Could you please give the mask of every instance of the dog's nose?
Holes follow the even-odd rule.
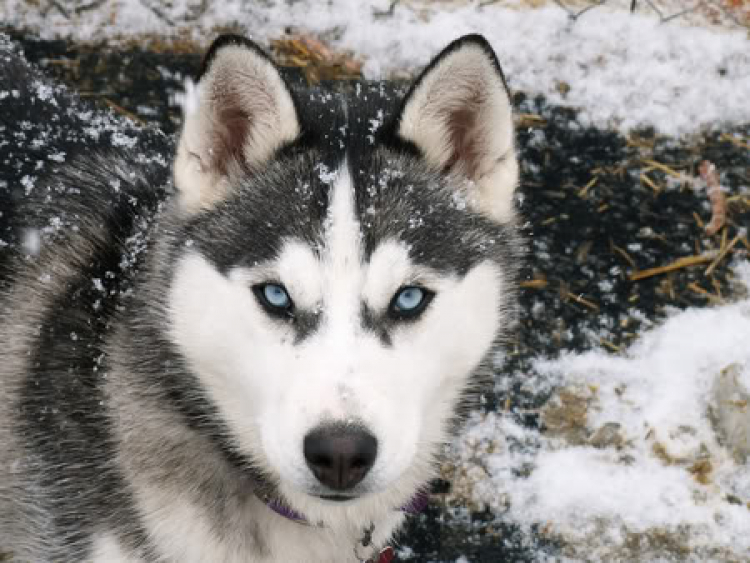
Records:
[[[303,448],[306,461],[315,476],[321,483],[334,490],[341,491],[350,489],[362,481],[375,462],[378,444],[374,436],[359,426],[328,424],[316,428],[305,436]]]

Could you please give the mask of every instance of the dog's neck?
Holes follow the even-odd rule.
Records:
[[[363,530],[362,537],[355,548],[354,552],[361,563],[390,563],[395,556],[395,550],[390,546],[386,546],[376,554],[375,558],[362,559],[357,555],[360,544],[365,549],[372,549],[372,541],[371,540],[374,529],[374,524],[370,527]],[[303,525],[317,525],[312,523],[302,514],[296,511],[285,504],[274,498],[265,498],[264,503],[276,513],[290,520]],[[399,510],[408,514],[416,514],[423,511],[426,507],[428,503],[429,497],[427,493],[423,491],[418,491],[410,501],[399,509]]]
[[[312,525],[305,516],[291,508],[289,506],[275,498],[262,498],[265,504],[275,512],[280,515],[290,520],[303,524]],[[423,491],[418,491],[409,502],[400,508],[399,510],[408,514],[416,514],[422,512],[427,506],[429,499],[429,494]]]

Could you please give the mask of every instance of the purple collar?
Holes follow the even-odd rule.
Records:
[[[280,515],[290,520],[303,524],[310,524],[305,516],[289,507],[285,504],[276,499],[270,499],[265,501],[267,506]],[[429,496],[427,492],[423,491],[419,491],[405,505],[400,508],[400,511],[410,514],[416,514],[422,512],[426,507],[429,501]]]
[[[306,524],[308,523],[307,519],[300,513],[292,509],[285,504],[275,499],[265,500],[267,506],[280,515],[290,520]]]

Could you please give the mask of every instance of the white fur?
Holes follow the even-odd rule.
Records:
[[[133,557],[126,553],[121,547],[117,539],[112,534],[106,534],[96,537],[93,542],[92,555],[91,559],[93,563],[140,563],[139,559]]]
[[[371,521],[385,540],[398,521],[398,509],[433,475],[432,460],[436,445],[445,441],[448,423],[461,390],[491,344],[501,321],[497,300],[503,288],[500,275],[490,263],[479,264],[463,278],[447,277],[411,263],[406,247],[395,241],[386,241],[377,248],[368,264],[363,262],[359,226],[355,218],[352,181],[344,167],[335,181],[322,260],[300,241],[289,241],[276,261],[250,269],[236,269],[226,278],[198,253],[187,253],[180,261],[172,286],[169,310],[172,341],[181,349],[218,407],[242,450],[257,460],[278,479],[280,490],[293,508],[325,526],[325,531],[312,531],[276,518],[270,527],[290,525],[289,533],[346,537],[348,546]],[[302,442],[305,434],[323,421],[361,420],[379,441],[377,461],[361,485],[368,492],[360,499],[344,503],[327,502],[310,495],[319,486],[304,460]],[[361,300],[382,312],[399,287],[419,280],[437,294],[421,319],[393,331],[391,348],[360,327]],[[270,318],[257,302],[250,286],[266,279],[281,280],[299,306],[321,308],[321,327],[301,343],[295,343],[292,330],[286,324]],[[187,535],[178,518],[165,512],[159,516],[162,528],[172,526],[166,537],[179,533],[186,545],[207,535],[194,526]],[[185,507],[186,521],[196,517]]]
[[[480,46],[468,42],[446,56],[424,76],[404,109],[399,130],[400,135],[420,147],[429,162],[441,169],[447,165],[454,153],[449,125],[450,115],[459,111],[468,111],[474,114],[474,128],[468,133],[480,149],[476,162],[456,162],[455,170],[467,173],[467,167],[472,168],[468,175],[478,188],[475,200],[479,209],[502,222],[511,220],[514,216],[513,195],[518,182],[518,165],[515,155],[512,110],[506,89],[492,61]]]
[[[170,495],[168,499],[158,487],[152,486],[143,492],[150,497],[145,504],[161,508],[147,521],[151,526],[152,537],[158,544],[158,560],[165,563],[271,563],[290,562],[351,563],[356,560],[355,547],[362,536],[362,529],[344,522],[335,528],[326,528],[294,522],[273,512],[255,499],[249,503],[245,512],[237,515],[236,521],[228,523],[224,531],[233,530],[237,533],[226,537],[241,538],[242,527],[257,529],[266,551],[260,553],[252,543],[220,542],[197,507],[189,505],[177,495]],[[119,544],[116,538],[108,534],[95,538],[92,563],[140,563],[140,559],[130,556]],[[398,512],[391,512],[376,527],[372,538],[375,546],[388,543],[392,530],[402,523],[404,516]],[[359,546],[357,553],[361,558],[370,557],[372,553]],[[350,546],[347,550],[341,546]]]

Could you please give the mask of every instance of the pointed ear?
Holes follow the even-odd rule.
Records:
[[[427,161],[441,170],[450,170],[466,176],[473,182],[476,192],[469,195],[479,210],[500,221],[512,220],[514,213],[513,196],[518,180],[518,166],[515,153],[511,103],[501,68],[489,43],[480,35],[469,35],[455,41],[436,57],[417,80],[405,98],[396,126],[396,132],[403,139],[415,144]]]
[[[226,35],[218,38],[212,45],[205,58],[197,86],[188,88],[183,102],[184,122],[175,159],[174,176],[183,206],[190,212],[210,207],[229,194],[232,175],[257,169],[270,159],[277,149],[299,136],[300,128],[296,107],[290,90],[269,58],[251,41],[239,36]]]

